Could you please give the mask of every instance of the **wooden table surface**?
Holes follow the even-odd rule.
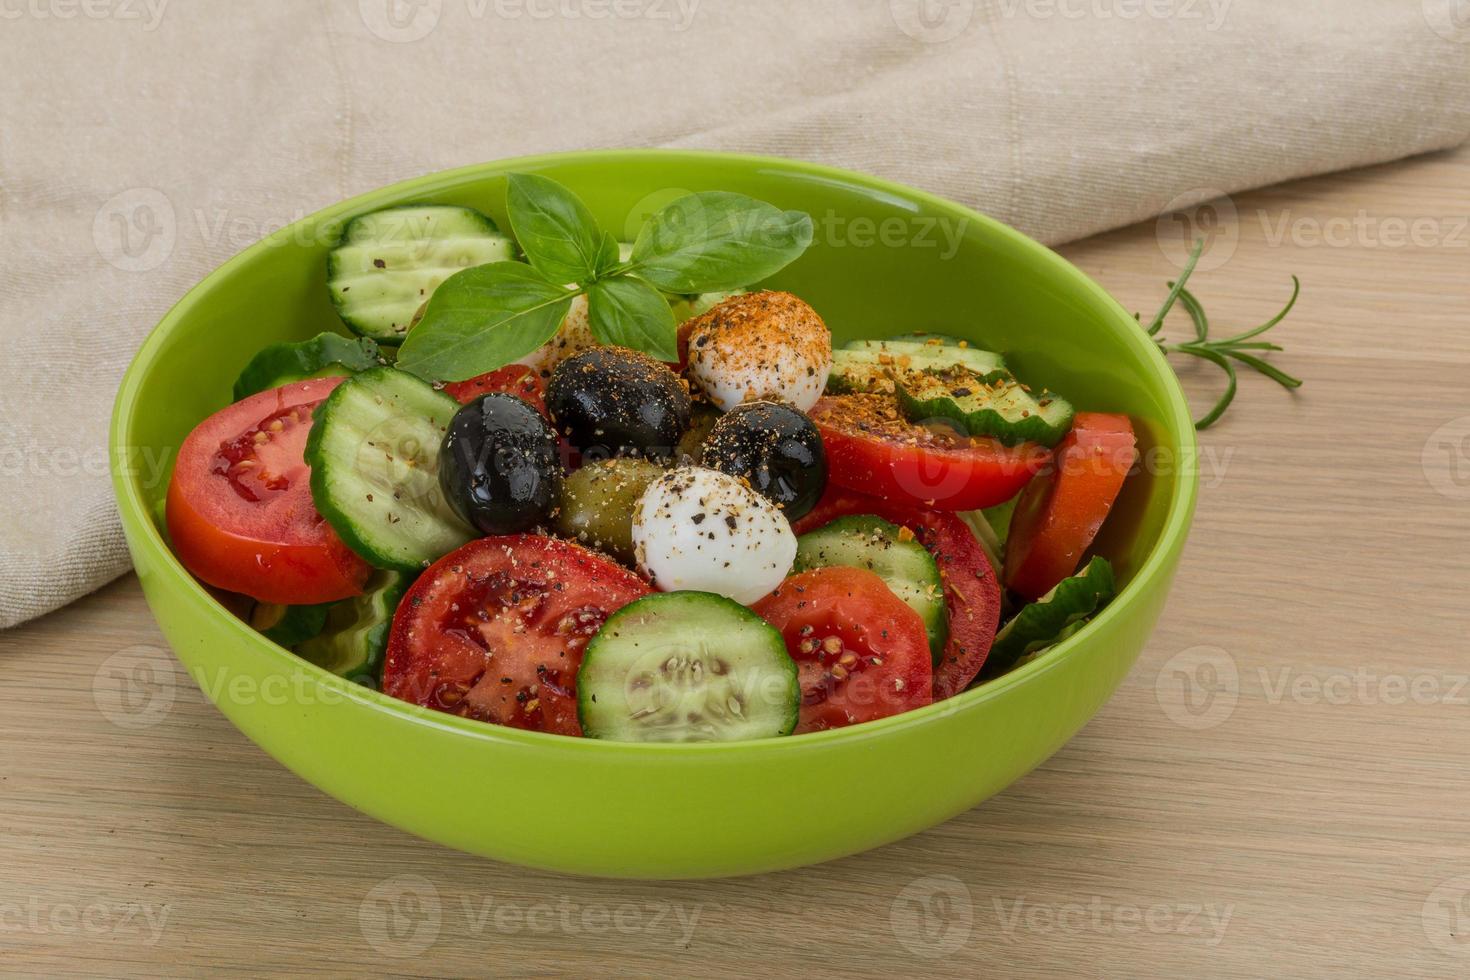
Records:
[[[1235,196],[1217,223],[1196,288],[1221,327],[1252,325],[1278,309],[1296,272],[1305,284],[1300,307],[1275,336],[1288,347],[1277,363],[1308,380],[1297,397],[1254,375],[1243,377],[1235,409],[1203,438],[1203,491],[1189,546],[1163,621],[1125,685],[1083,732],[1038,770],[983,806],[904,842],[830,864],[755,878],[697,883],[636,883],[566,878],[463,856],[372,821],[299,781],[235,731],[181,673],[134,674],[137,663],[169,663],[135,581],[128,577],[68,609],[0,636],[0,972],[193,974],[226,969],[332,974],[379,970],[428,975],[1310,976],[1470,974],[1470,632],[1466,590],[1470,576],[1470,149]],[[1132,309],[1154,310],[1182,252],[1180,222],[1166,218],[1062,249]],[[1180,365],[1201,406],[1219,389],[1213,368]]]

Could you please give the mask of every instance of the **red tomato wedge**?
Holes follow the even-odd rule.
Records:
[[[856,514],[871,514],[910,530],[935,559],[944,586],[948,615],[949,635],[942,657],[933,674],[934,701],[960,693],[979,673],[994,640],[1001,607],[1001,591],[993,568],[969,527],[953,513],[915,507],[830,486],[814,510],[793,525],[798,535],[822,526],[840,517]]]
[[[372,569],[346,546],[316,510],[310,491],[310,470],[302,457],[314,409],[343,379],[325,378],[297,382],[256,394],[227,407],[201,422],[186,438],[179,451],[167,494],[166,522],[175,554],[196,577],[214,587],[248,595],[262,602],[304,605],[334,601],[359,594]]]
[[[798,669],[802,698],[797,734],[839,728],[896,714],[932,703],[932,677],[927,635],[920,617],[891,591],[876,574],[863,569],[834,566],[804,572],[790,578],[751,608],[780,632]]]
[[[1010,448],[992,439],[963,436],[945,426],[927,427],[907,422],[890,394],[823,396],[809,413],[823,439],[832,481],[848,488],[923,507],[944,510],[972,510],[996,505],[1012,498],[1051,457],[1045,448],[1031,443]]]
[[[508,393],[520,398],[545,415],[546,411],[544,400],[545,382],[534,369],[522,364],[511,364],[467,380],[445,384],[444,390],[461,404],[467,404],[482,395],[490,393]]]
[[[1007,541],[1003,577],[1007,586],[1028,599],[1038,599],[1074,572],[1108,514],[1136,457],[1136,438],[1129,418],[1121,414],[1077,413],[1072,430],[1057,447],[1052,464],[1023,491],[1014,512]]]
[[[570,736],[582,735],[577,716],[576,678],[586,644],[612,612],[651,591],[634,573],[578,545],[545,536],[525,534],[477,539],[448,554],[427,569],[405,595],[394,618],[385,659],[383,682],[384,693],[422,706],[491,723]]]

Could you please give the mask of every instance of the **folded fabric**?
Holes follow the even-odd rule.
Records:
[[[107,475],[106,420],[120,374],[147,331],[197,279],[263,234],[344,197],[423,172],[519,154],[601,146],[685,146],[750,151],[815,160],[911,183],[976,207],[1052,244],[1120,225],[1216,194],[1455,145],[1470,136],[1470,27],[1448,0],[872,0],[361,0],[357,2],[266,0],[243,4],[116,0],[77,5],[42,1],[14,6],[0,33],[0,268],[0,319],[8,354],[0,363],[0,486],[9,516],[0,529],[0,625],[11,625],[63,604],[124,572],[127,563]]]

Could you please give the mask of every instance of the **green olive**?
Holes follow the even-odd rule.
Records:
[[[677,444],[675,458],[679,463],[698,465],[701,459],[703,446],[715,424],[721,416],[720,412],[707,404],[697,404],[693,409],[690,426]]]
[[[633,514],[639,499],[648,485],[665,471],[658,465],[639,459],[617,458],[585,465],[563,480],[560,505],[555,521],[557,533],[601,550],[626,563],[634,561],[631,529]]]

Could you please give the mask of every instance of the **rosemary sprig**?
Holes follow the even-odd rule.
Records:
[[[1293,308],[1300,294],[1300,281],[1292,275],[1293,292],[1285,307],[1265,323],[1227,338],[1212,340],[1209,335],[1210,325],[1202,304],[1187,288],[1186,284],[1203,251],[1204,240],[1200,238],[1196,243],[1178,280],[1169,283],[1170,291],[1163,304],[1146,329],[1150,337],[1156,337],[1176,302],[1183,306],[1195,327],[1195,338],[1190,341],[1171,344],[1156,340],[1163,353],[1181,353],[1201,358],[1221,368],[1227,377],[1227,387],[1213,408],[1194,423],[1198,430],[1204,430],[1217,422],[1233,401],[1238,388],[1235,361],[1253,369],[1289,389],[1299,388],[1304,383],[1250,351],[1282,351],[1282,347],[1273,343],[1254,339],[1280,323]]]

